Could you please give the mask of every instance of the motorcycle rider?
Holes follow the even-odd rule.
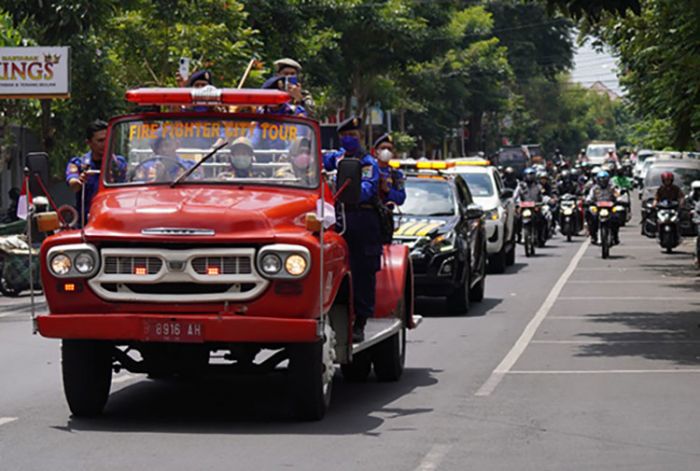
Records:
[[[579,195],[579,188],[574,179],[574,172],[569,170],[563,170],[560,175],[557,184],[557,191],[559,195],[563,195],[567,194],[574,195]]]
[[[515,170],[510,165],[504,169],[503,174],[503,182],[505,187],[514,190],[518,187],[519,182]]]
[[[691,185],[691,191],[690,196],[694,204],[693,217],[693,222],[695,223],[697,232],[696,237],[696,263],[700,269],[700,181],[694,181]]]
[[[531,167],[524,169],[524,179],[519,183],[514,196],[516,204],[523,201],[541,202],[543,194],[541,186],[537,180],[536,170]]]
[[[657,190],[654,198],[653,207],[655,208],[660,201],[677,202],[680,208],[682,209],[685,197],[680,187],[674,184],[674,176],[672,172],[665,172],[661,174],[662,185]]]
[[[589,208],[601,201],[615,202],[617,196],[617,192],[610,183],[610,176],[607,171],[602,170],[597,173],[595,180],[596,182],[591,188],[586,198],[586,202],[588,206],[586,213],[589,230],[592,242],[597,244],[598,218]],[[618,225],[614,218],[610,220],[613,239],[613,244],[619,244]]]

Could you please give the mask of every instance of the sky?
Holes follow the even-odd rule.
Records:
[[[575,65],[572,75],[572,80],[581,84],[586,87],[590,87],[594,82],[599,81],[619,95],[623,93],[620,87],[616,74],[616,66],[615,59],[607,53],[601,53],[597,52],[587,43],[577,49],[574,57]]]

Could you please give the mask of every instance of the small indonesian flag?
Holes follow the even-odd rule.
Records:
[[[17,217],[26,220],[28,216],[28,205],[32,204],[32,199],[31,194],[28,187],[29,179],[28,177],[25,177],[19,198],[18,197],[17,212]]]

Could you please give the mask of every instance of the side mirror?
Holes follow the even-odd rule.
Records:
[[[500,196],[501,199],[504,200],[512,198],[514,196],[514,192],[513,189],[507,188],[506,188],[501,191]]]
[[[471,204],[467,207],[466,211],[466,215],[467,219],[479,219],[483,217],[484,216],[484,212],[481,206],[475,204]]]
[[[336,185],[337,191],[336,196],[336,200],[342,203],[351,205],[355,204],[359,204],[361,195],[362,166],[359,159],[345,158],[338,162],[337,169],[337,176]]]
[[[40,179],[44,187],[48,189],[49,173],[49,165],[48,154],[41,152],[33,152],[26,155],[26,167],[28,168],[30,176],[29,181],[29,189],[32,195],[40,195],[47,196],[37,180]]]

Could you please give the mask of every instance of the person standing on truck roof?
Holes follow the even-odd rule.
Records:
[[[105,149],[108,124],[101,120],[95,120],[87,126],[85,135],[87,144],[90,149],[86,154],[71,158],[66,167],[65,175],[67,185],[76,195],[76,208],[80,216],[79,223],[83,220],[87,221],[90,206],[93,198],[99,186],[99,174],[88,175],[87,170],[100,170]],[[111,181],[116,182],[122,181],[126,178],[127,162],[123,156],[111,155],[110,160],[111,167],[106,170],[111,172]],[[85,209],[82,205],[82,192],[85,187]]]
[[[380,177],[379,191],[382,202],[387,205],[395,205],[399,206],[403,204],[406,198],[405,185],[405,178],[403,174],[400,170],[392,168],[389,164],[390,160],[394,157],[394,148],[393,139],[390,134],[385,133],[374,142],[375,155],[377,160]]]
[[[292,103],[285,103],[274,106],[266,106],[262,108],[263,113],[268,114],[299,116],[307,117],[307,113],[305,109],[302,105],[296,104],[294,100]],[[291,89],[297,85],[288,84],[288,77],[282,76],[275,76],[266,80],[262,86],[262,89],[286,91],[291,94]]]
[[[356,117],[350,117],[338,125],[337,129],[342,147],[339,151],[330,152],[324,155],[324,166],[327,171],[336,170],[338,159],[351,158],[360,160],[362,167],[361,195],[359,204],[346,207],[345,230],[344,236],[348,245],[353,289],[353,299],[355,319],[353,327],[353,342],[360,342],[364,340],[364,329],[368,319],[374,315],[376,286],[376,273],[380,268],[382,249],[379,214],[377,206],[379,199],[379,171],[376,160],[362,148],[361,120]]]
[[[309,91],[302,89],[301,76],[302,67],[300,63],[290,58],[282,58],[274,62],[275,72],[277,76],[290,77],[296,78],[296,83],[290,83],[288,90],[294,101],[293,104],[303,107],[309,116],[313,115],[315,108],[315,104],[312,96]]]

